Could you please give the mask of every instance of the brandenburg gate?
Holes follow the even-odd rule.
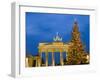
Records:
[[[66,43],[62,42],[62,38],[59,37],[58,32],[55,38],[54,37],[54,42],[50,43],[39,43],[39,48],[38,46],[39,51],[40,61],[40,66],[42,63],[42,53],[45,53],[46,60],[45,65],[48,66],[48,53],[51,52],[52,54],[52,66],[56,65],[55,64],[55,61],[54,56],[55,52],[59,52],[60,54],[60,64],[63,65],[64,65],[63,56],[63,52],[67,52],[66,53],[68,56],[67,51],[68,53],[68,48],[70,45]]]

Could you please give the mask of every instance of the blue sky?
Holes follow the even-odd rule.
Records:
[[[53,14],[49,13],[38,13],[26,12],[26,53],[28,54],[37,55],[38,53],[38,48],[37,48],[39,43],[42,42],[53,42],[53,37],[57,34],[55,33],[59,32],[59,35],[62,36],[63,42],[69,42],[71,39],[71,35],[73,34],[71,34],[75,18],[77,20],[79,28],[79,30],[81,34],[81,38],[82,42],[85,46],[85,49],[88,53],[89,51],[89,27],[90,29],[89,25],[90,27],[89,20],[89,15],[68,14],[55,14],[51,13]]]

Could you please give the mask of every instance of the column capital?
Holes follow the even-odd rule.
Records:
[[[62,47],[61,49],[60,47],[60,53],[64,52],[63,51]]]
[[[52,53],[54,53],[55,49],[54,51],[54,47],[52,50]]]

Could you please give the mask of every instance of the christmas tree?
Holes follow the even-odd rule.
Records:
[[[68,64],[72,65],[71,64],[73,65],[76,64],[74,65],[79,64],[86,63],[86,61],[87,61],[85,52],[84,47],[82,43],[80,38],[80,34],[77,21],[75,21],[73,27],[72,35],[71,44],[72,44],[69,48],[67,60],[67,64]]]

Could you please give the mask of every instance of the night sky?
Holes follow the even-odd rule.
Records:
[[[90,40],[89,31],[90,26],[89,23],[89,17],[90,19],[89,15],[68,14],[55,14],[51,13],[53,14],[49,13],[38,13],[26,12],[26,54],[30,54],[33,55],[33,56],[38,54],[38,44],[41,42],[53,42],[53,37],[57,34],[55,33],[59,32],[59,34],[62,38],[62,41],[65,42],[69,42],[71,39],[71,35],[73,34],[71,34],[74,22],[74,20],[77,20],[79,28],[79,29],[81,36],[82,43],[85,45],[85,49],[89,54],[89,38]],[[56,61],[59,61],[59,54],[57,54],[55,55]],[[51,54],[49,54],[49,58],[51,57]],[[50,59],[49,59],[49,63],[51,62]],[[44,54],[43,56],[45,56]]]

